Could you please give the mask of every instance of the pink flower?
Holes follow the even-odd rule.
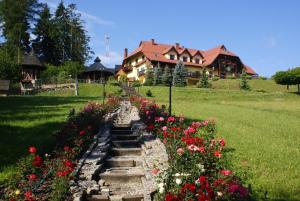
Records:
[[[161,122],[165,120],[164,119],[163,117],[159,117],[159,119],[157,119]]]
[[[33,154],[37,152],[37,151],[36,147],[30,146],[32,147],[29,147],[28,151],[31,153],[33,153]]]
[[[188,132],[191,133],[195,133],[197,131],[192,127],[188,127]]]
[[[182,156],[184,152],[184,149],[182,148],[178,148],[177,150],[177,154],[180,156]]]
[[[168,117],[167,121],[170,122],[175,122],[176,121],[175,117],[171,116],[169,117]]]
[[[205,151],[205,147],[199,147],[198,150],[199,152],[204,153]]]
[[[167,126],[163,126],[162,129],[163,131],[167,131]]]
[[[156,168],[155,168],[151,171],[153,175],[156,175],[160,170]]]
[[[190,151],[198,151],[200,149],[198,147],[192,144],[193,145],[189,145],[188,148]]]
[[[219,172],[225,176],[231,175],[232,173],[232,171],[230,170],[222,170]]]
[[[82,136],[86,133],[84,132],[86,131],[82,130],[78,133]]]

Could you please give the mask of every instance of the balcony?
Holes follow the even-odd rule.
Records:
[[[145,70],[140,70],[142,71],[138,71],[138,75],[139,77],[145,75]]]

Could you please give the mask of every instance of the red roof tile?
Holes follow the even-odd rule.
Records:
[[[252,68],[244,64],[245,69],[247,74],[256,75],[258,75]]]
[[[177,54],[181,54],[184,52],[188,52],[191,56],[195,56],[196,54],[200,54],[204,59],[205,60],[203,65],[189,62],[183,62],[187,65],[202,67],[202,66],[207,65],[205,66],[212,64],[216,58],[220,55],[226,55],[235,57],[239,57],[236,54],[226,49],[227,48],[223,45],[207,50],[200,50],[188,48],[181,47],[178,45],[159,44],[154,42],[155,41],[149,40],[151,41],[141,41],[139,47],[137,48],[130,54],[128,56],[124,61],[133,56],[139,53],[143,53],[148,60],[152,61],[156,61],[168,63],[177,63],[177,61],[168,59],[163,55],[169,52],[169,51],[173,49],[179,53]],[[248,66],[245,65],[245,66],[247,73],[252,74],[256,74],[256,73],[253,69]]]

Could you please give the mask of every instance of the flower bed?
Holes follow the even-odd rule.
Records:
[[[215,135],[215,121],[207,121],[187,123],[184,117],[169,116],[164,107],[160,107],[156,104],[151,102],[144,98],[132,97],[130,101],[139,108],[141,118],[147,126],[147,130],[158,136],[162,140],[166,147],[169,157],[170,166],[166,171],[162,172],[156,168],[151,172],[156,175],[158,186],[158,192],[156,196],[156,200],[175,201],[191,201],[195,200],[199,201],[220,200],[251,200],[251,195],[250,190],[243,186],[241,179],[234,174],[233,170],[229,169],[230,165],[225,146],[226,144],[224,139],[217,139]]]
[[[60,130],[55,132],[56,142],[56,147],[52,153],[42,153],[33,146],[28,148],[29,156],[20,160],[17,165],[17,170],[5,185],[3,198],[0,194],[0,201],[1,199],[12,201],[24,200],[28,201],[41,200],[68,200],[69,188],[69,180],[73,178],[78,158],[81,156],[88,147],[94,136],[99,131],[104,115],[110,112],[119,105],[118,99],[111,97],[105,105],[101,105],[97,103],[93,102],[88,103],[80,112],[71,111],[67,120]]]

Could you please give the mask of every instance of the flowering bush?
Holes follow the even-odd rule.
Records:
[[[147,129],[158,136],[165,145],[168,153],[170,166],[166,171],[160,172],[156,169],[154,171],[158,181],[158,190],[157,199],[168,201],[181,201],[185,200],[190,201],[196,200],[198,201],[221,200],[251,200],[250,191],[243,186],[240,178],[236,176],[233,171],[229,169],[229,161],[226,152],[226,144],[224,138],[217,139],[215,135],[215,121],[206,121],[187,123],[182,116],[178,117],[174,116],[169,116],[167,112],[156,104],[142,98],[132,97],[131,100],[140,110],[140,115],[147,126]]]
[[[102,105],[92,102],[88,103],[80,112],[71,111],[67,121],[60,130],[55,133],[57,143],[54,151],[50,154],[41,154],[37,148],[33,146],[28,148],[29,156],[20,160],[17,165],[17,170],[6,185],[4,199],[11,201],[26,200],[24,201],[45,200],[63,200],[68,194],[69,180],[74,177],[74,170],[76,167],[77,160],[86,149],[90,143],[93,137],[97,132],[105,114],[116,108],[118,104],[118,98],[110,97],[106,105]]]

